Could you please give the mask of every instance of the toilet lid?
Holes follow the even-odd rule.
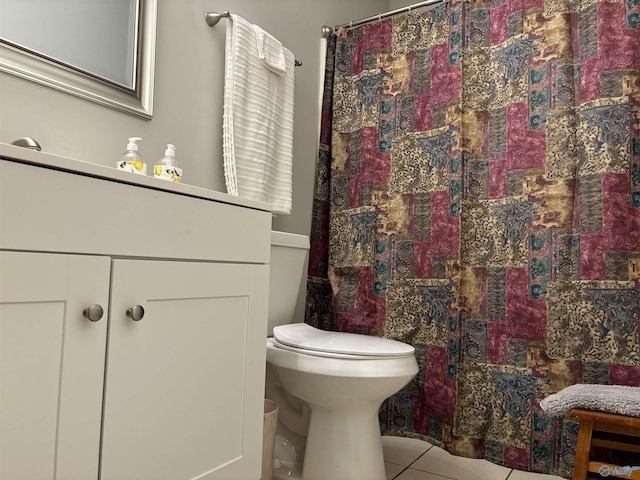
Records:
[[[274,343],[317,354],[324,353],[337,357],[352,356],[364,356],[376,358],[393,358],[409,356],[414,354],[415,350],[413,346],[398,341],[365,335],[340,332],[333,332],[321,330],[304,323],[298,323],[278,326],[273,328]]]

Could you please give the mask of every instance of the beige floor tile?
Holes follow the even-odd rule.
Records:
[[[404,437],[384,436],[382,438],[384,457],[385,462],[387,462],[403,466],[408,466],[431,447],[431,444],[420,440]]]
[[[392,480],[396,478],[406,467],[403,466],[385,462],[385,466],[386,480]]]
[[[510,473],[511,469],[491,463],[485,460],[464,458],[465,457],[454,456],[443,450],[437,447],[433,447],[418,459],[411,466],[412,469],[416,469],[459,480],[506,480]]]
[[[456,480],[448,477],[409,468],[400,474],[395,480]]]
[[[563,478],[558,476],[552,475],[547,475],[536,473],[527,472],[516,470],[514,470],[508,478],[508,480],[564,480]]]

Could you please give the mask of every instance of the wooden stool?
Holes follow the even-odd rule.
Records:
[[[599,474],[600,478],[608,476],[615,478],[624,478],[636,480],[640,480],[640,418],[579,409],[573,409],[570,414],[573,417],[578,418],[580,422],[577,441],[574,467],[573,480],[586,480],[588,472]],[[591,446],[603,447],[613,450],[638,453],[638,462],[633,465],[617,465],[589,460]],[[619,437],[604,439],[598,437],[598,432],[605,432],[620,435]],[[637,469],[625,468],[627,467],[636,467]]]

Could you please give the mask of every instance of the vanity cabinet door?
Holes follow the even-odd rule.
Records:
[[[112,264],[111,314],[106,375],[101,473],[101,480],[186,480],[191,479],[248,480],[260,478],[265,358],[266,320],[268,287],[268,266],[261,265],[135,260],[114,260]]]
[[[98,470],[103,379],[105,356],[110,259],[106,257],[8,252],[0,252],[0,479],[14,480],[85,480],[97,478]],[[83,316],[83,310],[93,304],[100,306],[104,312],[101,317],[96,306],[91,311],[92,321]]]

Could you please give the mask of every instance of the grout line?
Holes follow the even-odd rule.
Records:
[[[443,476],[439,474],[435,474],[435,473],[417,469],[412,469],[408,465],[391,480],[395,480],[397,479],[406,471],[411,469],[412,470],[415,471],[428,474],[437,476],[447,480],[458,480],[451,477]]]
[[[402,473],[408,469],[423,456],[433,448],[434,448],[434,445],[428,444],[431,446],[420,455],[403,470],[396,476],[395,476],[393,480],[397,479]],[[441,476],[441,477],[453,480],[458,480],[456,479],[431,472],[419,469],[413,469],[422,472],[429,473],[433,475]],[[510,469],[507,476],[502,480],[509,480],[515,469]]]
[[[433,445],[429,444],[429,447],[421,454],[412,461],[407,467],[408,468],[416,462],[428,452],[433,448]]]
[[[412,461],[407,466],[396,464],[395,465],[403,467],[403,469],[396,475],[391,480],[395,480],[399,478],[406,470],[410,469],[434,475],[438,475],[442,477],[442,475],[420,469],[415,469],[411,468],[415,463],[435,446],[426,442],[429,445],[427,449]],[[512,479],[513,474],[517,469],[511,468],[508,473],[504,480]],[[449,479],[451,477],[444,476],[443,478]],[[452,478],[451,478],[451,480],[457,480]],[[386,463],[391,463],[390,461]]]
[[[405,467],[407,468],[411,467],[414,464],[421,458],[426,454],[429,449],[427,449],[421,454],[417,457]]]
[[[403,469],[395,476],[394,476],[392,480],[394,480],[398,478],[403,473],[410,468],[411,464],[412,465],[420,458],[430,450],[434,446],[425,441],[425,443],[430,446],[428,446],[424,452],[417,457],[407,465],[406,466],[402,465]]]
[[[420,455],[403,470],[399,475],[408,469],[422,457],[433,448],[434,448],[434,445],[430,444],[429,443],[429,447]],[[433,475],[444,478],[448,480],[457,480],[457,479],[439,474],[420,469],[412,469],[412,470]],[[394,480],[396,478],[398,477],[394,477]]]
[[[407,466],[402,469],[404,470],[402,470],[395,476],[394,476],[392,480],[394,480],[398,478],[399,478],[399,476],[407,470],[410,468]]]

